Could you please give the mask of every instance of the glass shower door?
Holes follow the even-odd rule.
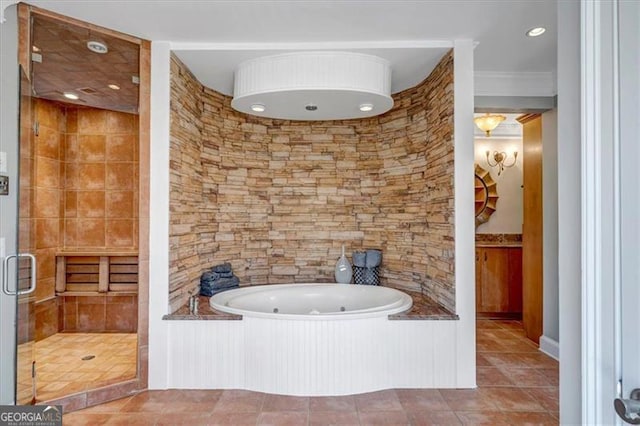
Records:
[[[17,225],[17,247],[14,255],[8,256],[6,262],[12,262],[3,269],[15,268],[15,287],[6,289],[16,294],[17,353],[16,358],[16,404],[22,405],[35,403],[36,397],[35,366],[35,306],[36,264],[34,256],[30,254],[35,248],[33,244],[33,222],[32,215],[34,192],[33,188],[34,152],[33,102],[31,82],[22,67],[20,67],[19,136],[18,157],[20,162],[18,168],[19,181],[15,186],[18,198]]]

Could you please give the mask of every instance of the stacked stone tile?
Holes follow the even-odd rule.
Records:
[[[394,96],[395,108],[382,116],[359,120],[308,122],[265,119],[238,113],[230,107],[230,98],[203,87],[176,58],[172,57],[171,178],[171,277],[170,300],[173,311],[185,302],[189,291],[196,288],[204,266],[228,258],[239,278],[248,285],[308,281],[333,281],[333,268],[343,243],[351,250],[380,246],[385,254],[381,284],[421,291],[450,310],[455,311],[453,176],[453,56],[449,52],[423,83]]]

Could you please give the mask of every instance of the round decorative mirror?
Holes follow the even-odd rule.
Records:
[[[496,209],[496,204],[498,199],[497,188],[497,183],[494,181],[489,172],[477,164],[475,164],[475,221],[476,227],[488,221],[490,217]]]

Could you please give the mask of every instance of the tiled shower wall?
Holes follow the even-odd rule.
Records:
[[[383,249],[382,284],[423,292],[454,312],[453,143],[453,58],[449,52],[422,84],[394,96],[395,108],[381,116],[362,120],[307,122],[264,119],[239,113],[230,107],[230,98],[203,87],[177,58],[172,58],[171,153],[171,240],[170,301],[173,310],[177,309],[198,284],[201,272],[213,264],[229,261],[244,285],[296,282],[333,281],[333,269],[343,243],[348,251],[365,248]]]
[[[34,138],[34,158],[32,162],[23,161],[22,167],[33,166],[33,203],[29,207],[32,219],[31,234],[38,264],[38,279],[36,295],[36,339],[40,340],[63,329],[64,323],[59,313],[64,311],[64,301],[55,297],[55,253],[61,250],[132,249],[137,248],[137,145],[137,115],[87,108],[78,108],[41,99],[34,99],[34,115],[39,124],[38,133]],[[20,208],[25,212],[28,204],[26,200]]]
[[[69,250],[93,248],[106,249],[137,249],[138,153],[138,117],[133,114],[88,108],[67,108],[66,121],[66,138],[64,154],[65,177],[64,200],[64,248]]]
[[[34,116],[38,123],[38,133],[33,137],[34,167],[33,175],[35,180],[32,210],[34,221],[33,234],[37,264],[37,281],[35,315],[36,327],[36,340],[40,340],[59,331],[58,312],[58,301],[55,295],[55,255],[61,246],[63,231],[63,197],[64,179],[62,161],[64,155],[65,109],[56,103],[40,99],[34,99]]]

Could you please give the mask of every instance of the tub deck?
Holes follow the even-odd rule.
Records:
[[[420,293],[399,289],[413,298],[413,304],[412,308],[404,312],[387,316],[389,320],[458,320],[458,315],[452,313],[429,298]],[[218,311],[212,308],[209,303],[209,297],[203,296],[199,296],[199,315],[194,315],[190,314],[188,304],[182,307],[172,314],[164,315],[162,320],[242,320],[242,316]]]

